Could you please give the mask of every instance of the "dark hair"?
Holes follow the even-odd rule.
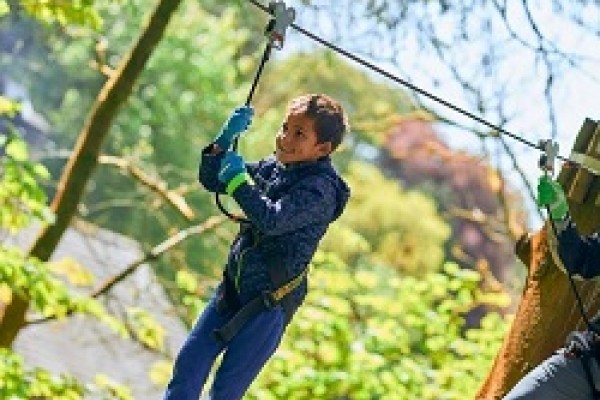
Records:
[[[348,128],[348,124],[343,110],[339,102],[326,95],[320,94],[308,94],[297,97],[290,102],[289,110],[296,112],[303,112],[314,121],[314,128],[317,135],[317,139],[318,143],[332,142],[332,151],[336,149],[342,141],[345,134]]]

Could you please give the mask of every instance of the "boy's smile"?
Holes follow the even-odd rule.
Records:
[[[308,161],[314,161],[328,154],[331,150],[331,142],[318,143],[318,139],[317,134],[314,129],[314,121],[304,113],[290,113],[284,122],[276,138],[276,159],[283,164],[287,164]]]

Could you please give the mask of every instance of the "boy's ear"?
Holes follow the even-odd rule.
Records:
[[[317,144],[318,148],[318,152],[319,152],[321,156],[325,156],[331,153],[332,149],[332,144],[330,141],[326,141],[328,142],[325,142]]]

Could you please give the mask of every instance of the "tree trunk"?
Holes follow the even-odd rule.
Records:
[[[570,331],[577,329],[585,329],[568,277],[557,266],[557,262],[549,247],[549,241],[552,236],[548,224],[536,234],[525,236],[517,243],[516,250],[518,256],[528,268],[528,274],[521,301],[510,330],[506,337],[489,374],[479,391],[476,399],[500,399],[517,383],[519,379],[564,344],[564,340]],[[585,170],[564,165],[558,179],[566,191],[573,220],[577,223],[578,230],[582,235],[597,231],[600,227],[600,177],[592,175]],[[572,157],[579,156],[588,163],[600,163],[600,127],[598,123],[587,119],[580,131],[573,148]],[[589,281],[578,281],[576,285],[591,318],[600,308],[599,284]]]
[[[178,7],[182,0],[160,0],[134,46],[114,74],[105,84],[100,91],[83,128],[79,134],[75,149],[66,165],[58,184],[57,192],[51,206],[56,216],[56,222],[43,228],[30,250],[29,254],[43,261],[48,261],[69,224],[84,193],[85,187],[98,163],[101,148],[119,108],[129,96],[136,80],[144,68],[152,52],[161,39],[171,17]],[[0,318],[0,347],[10,347],[16,336],[25,323],[25,314],[29,300],[15,296],[13,300],[4,310]]]

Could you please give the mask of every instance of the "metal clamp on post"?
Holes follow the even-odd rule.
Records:
[[[558,143],[550,139],[546,140],[539,140],[539,147],[543,152],[539,160],[539,167],[547,173],[552,176],[554,172],[555,161],[558,155],[559,147]]]
[[[265,30],[265,34],[272,46],[279,50],[283,48],[286,30],[293,22],[295,18],[295,10],[291,7],[287,7],[283,1],[271,1],[268,7],[268,11],[273,17],[269,22]]]

